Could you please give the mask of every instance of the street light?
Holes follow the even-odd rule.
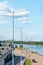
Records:
[[[22,27],[21,29],[21,47],[22,45]],[[22,65],[22,47],[21,49],[21,65]]]
[[[13,28],[12,26],[13,31],[12,34],[13,32],[12,36],[13,40],[12,38],[12,47],[13,45],[12,52],[12,65],[14,65],[14,10],[13,12],[4,10],[0,10],[1,11],[5,12],[9,12],[13,14],[13,18],[12,16],[13,20],[13,23],[12,21]],[[5,15],[3,16],[7,16],[9,17],[11,16]]]
[[[12,46],[13,44],[12,53],[12,65],[14,65],[14,11],[13,13],[13,35]]]

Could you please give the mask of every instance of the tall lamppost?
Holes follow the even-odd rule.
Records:
[[[15,62],[14,54],[14,11],[13,14],[13,23],[12,21],[13,25],[13,33],[12,31],[13,34],[12,45],[13,46],[12,51],[12,65],[16,65],[15,64],[14,60]]]
[[[21,47],[23,42],[22,41],[22,27],[21,30]],[[22,47],[21,49],[21,65],[22,65]]]

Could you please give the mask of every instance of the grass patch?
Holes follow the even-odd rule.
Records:
[[[31,65],[31,60],[30,59],[26,59],[25,65]]]

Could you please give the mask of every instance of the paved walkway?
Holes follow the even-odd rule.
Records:
[[[32,62],[32,65],[43,65],[43,57],[39,55],[34,53],[35,54],[31,54],[31,59],[35,59],[37,62],[36,63]]]
[[[43,65],[43,57],[35,53],[31,53],[28,49],[26,54],[26,50],[22,50],[22,53],[25,57],[27,53],[27,57],[28,57],[30,53],[31,63],[33,65]],[[15,53],[19,55],[21,55],[21,50],[16,49],[15,51],[17,51]],[[35,61],[38,61],[36,63],[31,61],[33,60],[31,59],[35,59]]]

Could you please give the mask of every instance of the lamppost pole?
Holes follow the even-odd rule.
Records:
[[[12,65],[14,65],[14,11],[13,14],[13,22],[12,23],[13,27],[12,25],[13,30],[12,34],[13,34],[12,38],[13,36],[12,43],[12,47],[13,45],[12,52]]]
[[[14,11],[13,13],[13,45],[14,43]]]
[[[22,27],[21,29],[21,47],[22,45]],[[21,49],[21,65],[22,65],[22,47]]]

